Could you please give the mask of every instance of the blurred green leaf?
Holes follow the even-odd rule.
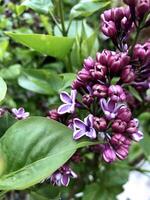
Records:
[[[48,177],[61,166],[74,154],[77,149],[88,145],[92,142],[80,141],[79,143],[75,142],[72,138],[72,130],[62,124],[52,120],[42,117],[31,117],[27,119],[19,121],[9,128],[4,135],[0,140],[0,175],[1,173],[0,182],[0,190],[22,190],[29,187],[41,182],[44,179]]]
[[[108,0],[80,0],[79,3],[74,6],[71,10],[70,17],[71,19],[79,17],[87,17],[91,15],[95,12],[99,11],[99,12],[103,9],[109,5],[110,5],[110,1]]]
[[[15,79],[20,75],[21,69],[21,65],[17,64],[11,66],[10,67],[1,69],[0,72],[0,76],[5,79]]]
[[[17,6],[17,9],[16,7],[18,15],[22,14],[26,8],[28,8],[32,9],[37,12],[40,13],[44,14],[48,14],[49,11],[53,9],[53,4],[51,0],[26,0],[19,6]]]
[[[2,80],[4,79],[0,77],[0,101],[2,101],[5,97],[7,90],[7,86],[4,80]]]
[[[132,95],[138,100],[141,102],[143,101],[140,95],[136,89],[134,87],[130,86],[129,85],[129,90]]]
[[[63,87],[62,79],[54,72],[48,70],[44,70],[40,69],[41,70],[33,69],[26,69],[28,70],[23,70],[22,76],[19,77],[18,81],[19,85],[25,89],[41,94],[52,95],[57,93],[58,91],[59,93],[59,89]]]
[[[8,47],[9,43],[8,39],[6,39],[2,38],[1,40],[0,38],[0,60],[2,60]]]
[[[62,59],[66,56],[71,49],[74,42],[74,39],[72,38],[64,37],[60,37],[48,35],[40,34],[20,34],[8,32],[6,34],[16,41],[22,44],[39,52],[43,54]]]

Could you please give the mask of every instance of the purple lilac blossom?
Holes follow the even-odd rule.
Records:
[[[80,139],[81,137],[86,136],[92,139],[95,139],[96,137],[96,132],[94,128],[93,127],[93,114],[92,116],[91,114],[87,116],[84,120],[84,122],[77,118],[74,119],[74,129],[73,138],[76,140]]]
[[[66,186],[64,187],[68,186],[69,182],[70,182],[70,178],[77,178],[77,174],[76,176],[75,172],[73,172],[69,166],[65,165],[63,166],[55,172],[54,172],[50,178],[51,183],[54,185],[61,186]]]
[[[12,111],[12,112],[16,119],[22,120],[20,119],[27,119],[25,118],[29,117],[30,113],[29,115],[29,112],[25,112],[24,108],[22,107],[18,108],[20,109],[13,108]]]
[[[76,90],[71,90],[71,95],[70,95],[66,92],[65,91],[61,92],[60,97],[61,101],[65,104],[63,104],[58,108],[58,114],[73,113],[75,111],[75,107],[76,101],[75,103],[77,92]]]

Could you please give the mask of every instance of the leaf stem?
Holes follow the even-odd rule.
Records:
[[[59,25],[58,21],[57,20],[51,11],[49,11],[51,17],[54,22],[60,31],[61,33],[62,31],[62,30],[60,26]]]
[[[63,5],[62,0],[59,0],[58,4],[59,8],[60,20],[61,20],[62,32],[63,36],[67,36],[67,33],[65,28],[64,17]]]

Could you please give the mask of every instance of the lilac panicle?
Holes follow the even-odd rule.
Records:
[[[70,178],[77,178],[77,175],[71,170],[69,166],[65,165],[63,166],[55,172],[54,172],[50,178],[51,183],[54,185],[61,186],[66,186],[64,187],[68,186],[69,182],[70,182]]]
[[[111,99],[112,100],[116,102],[123,101],[127,100],[126,99],[126,96],[121,86],[119,85],[111,85],[108,89],[108,94]]]
[[[20,109],[13,108],[12,111],[12,112],[16,119],[20,119],[19,120],[28,118],[30,114],[28,113],[30,112],[25,112],[25,111],[23,107],[18,108]]]
[[[61,92],[60,97],[61,100],[64,104],[59,107],[58,110],[58,114],[73,113],[75,109],[75,107],[76,101],[75,103],[77,92],[76,90],[72,90],[71,93],[71,95],[70,95],[66,92]]]
[[[92,116],[91,114],[87,116],[84,120],[84,122],[79,119],[78,118],[74,119],[74,129],[73,138],[76,140],[80,139],[81,137],[86,136],[92,139],[95,139],[96,137],[96,132],[94,128],[93,127],[93,114]]]

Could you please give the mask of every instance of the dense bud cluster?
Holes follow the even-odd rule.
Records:
[[[150,87],[150,67],[150,40],[143,44],[136,44],[136,39],[130,46],[127,42],[131,32],[137,28],[143,18],[144,14],[150,11],[150,4],[149,0],[140,0],[136,1],[130,0],[123,0],[128,6],[125,7],[115,8],[105,11],[101,16],[101,25],[102,31],[106,36],[111,38],[117,50],[113,51],[105,49],[101,52],[97,52],[94,58],[89,57],[84,60],[82,69],[78,73],[76,79],[73,81],[72,86],[71,94],[64,92],[60,93],[60,98],[63,103],[57,110],[53,110],[49,112],[49,117],[62,123],[63,123],[73,130],[73,140],[79,140],[84,137],[99,144],[89,147],[89,150],[101,156],[106,163],[111,163],[118,159],[123,160],[127,158],[130,147],[133,141],[138,142],[143,138],[143,134],[139,129],[139,124],[138,119],[134,118],[132,109],[136,107],[137,99],[135,99],[129,88],[134,87],[134,90],[142,90],[141,97],[144,101],[145,99],[146,90]],[[63,182],[63,177],[66,171],[62,171],[60,176],[60,168],[51,178],[51,183],[59,185],[67,185],[68,181]],[[68,177],[72,176],[70,172],[68,172]],[[75,162],[74,155],[71,160]]]

